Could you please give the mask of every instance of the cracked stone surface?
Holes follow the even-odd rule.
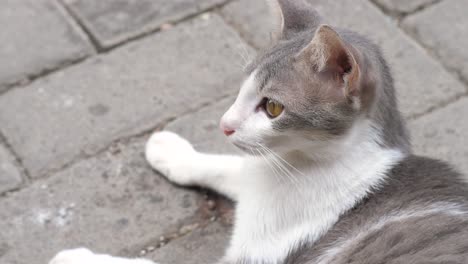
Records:
[[[230,228],[218,222],[216,222],[196,230],[192,233],[186,236],[176,240],[144,257],[162,264],[163,263],[197,264],[204,263],[216,263],[222,256],[228,244]]]
[[[119,138],[137,133],[162,124],[167,120],[185,113],[237,91],[241,81],[240,71],[236,62],[242,60],[235,51],[240,42],[237,34],[216,15],[201,19],[196,19],[104,55],[95,57],[83,63],[37,81],[23,89],[16,89],[0,97],[0,116],[1,130],[20,156],[33,177],[41,176],[50,169],[59,168],[77,157],[93,153],[115,140]]]
[[[2,58],[2,63],[0,63],[0,92],[5,91],[9,85],[26,79],[31,76],[37,75],[45,71],[54,69],[63,64],[80,59],[91,54],[93,50],[86,37],[76,25],[54,1],[46,0],[26,0],[22,1],[10,0],[6,0],[1,2],[0,15],[0,25],[2,25],[0,32],[0,58]]]
[[[162,24],[176,21],[188,16],[198,13],[202,10],[218,5],[227,0],[137,0],[101,1],[89,0],[63,0],[77,16],[98,41],[101,47],[109,47],[118,44],[118,43],[159,28]]]
[[[468,57],[468,51],[466,48],[468,45],[468,18],[466,15],[468,8],[468,1],[462,0],[451,0],[449,1],[443,1],[424,10],[408,17],[402,22],[403,27],[413,35],[426,47],[432,52],[448,67],[453,71],[461,74],[463,79],[468,83],[468,69],[467,65]]]
[[[393,14],[405,14],[413,12],[421,8],[423,8],[429,5],[438,1],[439,0],[409,0],[411,1],[405,0],[372,0],[381,6],[387,11],[388,11]]]
[[[199,197],[192,191],[177,188],[150,169],[143,157],[144,138],[125,145],[118,145],[108,152],[103,153],[96,157],[81,162],[44,180],[40,180],[20,191],[0,199],[0,231],[0,263],[46,263],[58,250],[86,246],[98,252],[106,252],[118,255],[136,255],[139,248],[167,233],[176,231],[186,222],[190,222],[198,209]]]
[[[17,165],[13,156],[11,153],[0,141],[0,194],[11,190],[19,187],[22,182],[22,178],[20,170]]]
[[[221,10],[221,14],[225,17],[226,21],[240,32],[241,36],[256,47],[261,48],[267,47],[272,41],[271,34],[275,29],[275,22],[272,22],[272,12],[268,6],[264,1],[235,0],[231,2],[223,7]]]
[[[427,115],[415,121],[410,123],[410,127],[412,135],[412,140],[416,153],[422,154],[447,161],[459,168],[468,178],[468,125],[467,121],[468,105],[468,98],[466,97],[441,109]]]

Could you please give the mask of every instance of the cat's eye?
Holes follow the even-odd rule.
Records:
[[[265,103],[265,109],[269,117],[274,118],[278,117],[283,111],[284,110],[284,106],[281,104],[273,100],[269,99],[267,99]]]

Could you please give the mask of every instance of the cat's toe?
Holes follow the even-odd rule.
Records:
[[[166,131],[154,133],[149,139],[146,145],[145,154],[147,160],[151,166],[172,181],[179,184],[185,185],[189,184],[190,165],[196,152],[191,144],[185,139],[174,133]]]
[[[77,248],[79,249],[65,250],[64,250],[58,253],[49,263],[50,264],[93,264],[92,259],[94,255],[90,250],[83,248]]]

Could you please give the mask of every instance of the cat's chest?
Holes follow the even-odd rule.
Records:
[[[244,200],[239,202],[236,209],[236,220],[231,241],[231,245],[228,251],[227,256],[229,260],[236,264],[240,259],[255,263],[281,263],[293,249],[300,244],[306,242],[311,243],[319,238],[337,219],[336,215],[320,210],[322,217],[317,217],[312,211],[315,206],[304,207],[304,202],[294,201],[287,197],[282,197],[281,199],[273,200],[267,202],[263,201]]]

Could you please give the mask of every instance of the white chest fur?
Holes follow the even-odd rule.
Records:
[[[363,198],[372,187],[376,187],[385,180],[385,172],[403,157],[402,153],[396,150],[382,149],[376,142],[365,142],[348,149],[332,161],[308,162],[301,162],[302,166],[296,166],[297,170],[290,168],[286,170],[279,168],[271,169],[272,161],[268,162],[255,160],[248,166],[258,166],[250,175],[242,175],[249,184],[239,196],[236,212],[236,221],[230,246],[226,255],[227,260],[233,262],[242,259],[246,259],[256,262],[280,263],[284,260],[288,253],[301,243],[306,241],[313,242],[326,232],[339,218],[341,214],[354,206],[359,200]],[[292,164],[296,165],[293,160],[289,159]],[[283,169],[289,166],[283,164]]]

